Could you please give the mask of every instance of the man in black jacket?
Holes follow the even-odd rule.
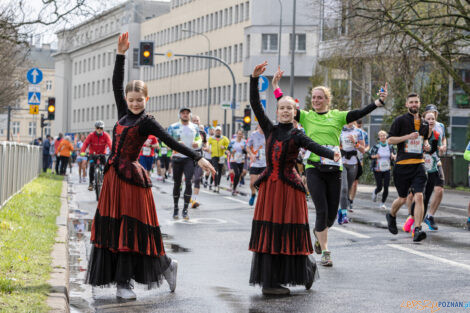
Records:
[[[47,172],[48,167],[49,169],[50,160],[51,156],[49,152],[51,145],[51,136],[49,135],[48,134],[46,138],[44,141],[42,146],[43,148],[43,172]]]

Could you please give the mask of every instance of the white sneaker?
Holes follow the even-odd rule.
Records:
[[[165,278],[169,285],[170,291],[173,292],[175,291],[176,287],[177,273],[178,263],[176,260],[172,259],[169,267],[163,274]]]
[[[382,203],[380,207],[381,209],[386,210],[387,210],[387,208],[385,204],[386,203]]]
[[[129,284],[118,284],[117,286],[116,297],[119,298],[127,300],[131,300],[136,299],[136,295],[132,290]]]
[[[377,193],[376,195],[375,191],[373,191],[372,196],[372,201],[375,202],[377,201]]]

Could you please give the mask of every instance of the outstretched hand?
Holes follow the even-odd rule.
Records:
[[[267,61],[263,62],[263,63],[256,66],[255,67],[253,71],[252,77],[258,77],[265,72],[267,64],[268,64]]]
[[[205,158],[201,158],[198,162],[198,164],[202,169],[204,171],[210,171],[213,176],[217,173],[216,172],[214,168],[209,161],[208,162]]]
[[[274,75],[272,81],[273,88],[274,90],[278,88],[279,88],[279,82],[281,79],[284,72],[284,71],[281,70],[279,66],[278,69]]]
[[[118,40],[118,44],[117,53],[120,54],[125,54],[127,50],[128,50],[130,45],[129,40],[129,36],[128,32],[126,32],[119,36]]]
[[[388,83],[386,82],[384,87],[381,86],[379,92],[377,94],[384,103],[388,95]],[[382,106],[381,105],[380,101],[376,101],[376,103],[378,106]]]

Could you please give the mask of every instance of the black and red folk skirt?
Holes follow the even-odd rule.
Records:
[[[96,286],[108,285],[118,283],[129,283],[132,278],[136,283],[147,284],[149,288],[159,286],[163,279],[163,273],[169,267],[171,260],[165,253],[162,237],[157,217],[155,204],[151,188],[144,188],[130,184],[119,178],[113,166],[111,166],[105,175],[97,210],[92,224],[91,239],[93,246],[88,266],[87,283]]]
[[[281,180],[270,177],[260,185],[259,192],[254,214],[249,250],[254,252],[252,262],[250,281],[251,285],[260,285],[264,287],[274,287],[278,285],[304,285],[315,280],[318,276],[316,264],[312,257],[308,257],[313,253],[308,220],[308,209],[304,193],[292,187]]]

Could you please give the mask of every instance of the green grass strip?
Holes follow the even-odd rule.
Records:
[[[48,280],[52,269],[50,255],[57,231],[56,218],[60,214],[62,183],[63,177],[46,174],[42,174],[37,178],[27,184],[21,192],[13,197],[0,211],[0,312],[48,312],[46,300],[49,289]]]

